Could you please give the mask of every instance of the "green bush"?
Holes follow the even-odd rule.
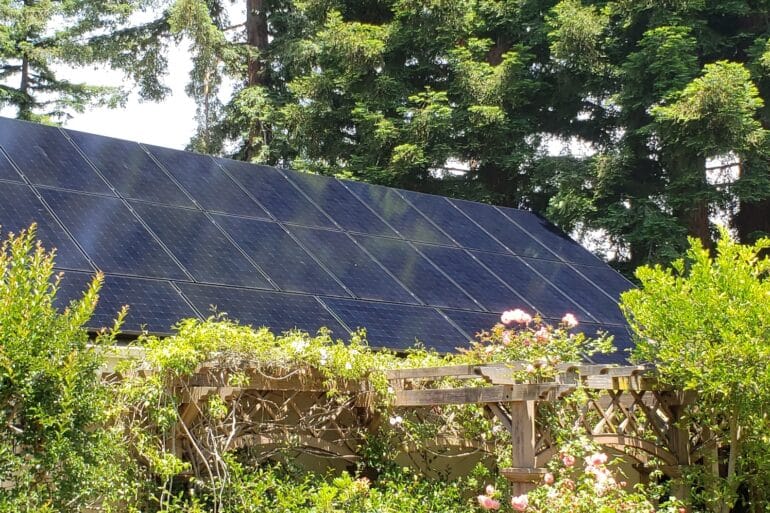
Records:
[[[104,428],[108,410],[108,397],[97,373],[102,361],[98,347],[110,342],[110,336],[102,337],[90,344],[83,326],[91,316],[97,301],[102,278],[97,276],[80,299],[73,302],[60,314],[54,306],[60,277],[53,274],[53,253],[46,253],[39,244],[35,245],[34,227],[4,241],[0,250],[0,424],[0,512],[37,511],[79,511],[87,506],[121,499],[119,453],[112,433]]]

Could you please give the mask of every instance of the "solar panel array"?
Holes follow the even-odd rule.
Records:
[[[616,334],[616,345],[626,347],[631,343],[616,300],[632,284],[546,221],[529,212],[227,160],[8,119],[0,117],[0,223],[5,231],[18,231],[36,220],[40,239],[57,249],[57,267],[66,272],[60,296],[66,301],[77,296],[94,270],[104,271],[106,279],[92,327],[108,326],[121,304],[131,305],[125,331],[167,334],[175,322],[184,317],[207,317],[217,310],[248,324],[285,330],[297,327],[312,332],[325,325],[340,337],[359,327],[367,327],[371,345],[400,349],[411,346],[416,339],[443,352],[465,344],[478,331],[494,324],[503,310],[521,307],[556,322],[566,312],[574,312],[588,332],[603,329]]]

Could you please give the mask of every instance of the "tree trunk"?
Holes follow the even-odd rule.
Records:
[[[19,90],[21,98],[18,108],[18,119],[29,120],[31,119],[32,109],[32,99],[29,93],[30,80],[29,75],[29,60],[26,55],[22,58],[21,73],[21,77]]]
[[[267,0],[247,0],[247,12],[246,27],[247,43],[250,52],[248,62],[247,87],[257,86],[264,87],[268,85],[269,79],[265,56],[269,43],[267,13]],[[272,136],[270,127],[258,119],[252,122],[246,143],[245,154],[245,160],[250,161],[259,154],[261,147],[270,143]]]

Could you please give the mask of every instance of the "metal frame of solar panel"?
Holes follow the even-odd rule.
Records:
[[[177,316],[205,317],[222,310],[244,323],[281,330],[297,328],[313,332],[325,325],[341,338],[350,330],[365,326],[373,346],[404,350],[417,339],[436,349],[449,352],[498,320],[503,309],[521,307],[555,320],[568,311],[575,312],[591,333],[601,329],[617,334],[622,349],[631,343],[616,304],[619,294],[631,284],[545,220],[529,212],[256,165],[0,118],[0,225],[16,231],[36,220],[40,237],[58,248],[57,266],[70,272],[62,287],[61,303],[78,296],[91,271],[102,270],[107,277],[93,325],[107,324],[123,302],[134,306],[127,322],[128,330],[168,334]]]

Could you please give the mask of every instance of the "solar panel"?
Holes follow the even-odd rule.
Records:
[[[434,308],[352,300],[323,298],[324,303],[330,308],[351,328],[365,327],[367,331],[367,339],[372,347],[384,347],[397,350],[404,350],[414,346],[417,339],[427,347],[433,348],[441,352],[452,352],[458,346],[464,346],[465,335],[457,330],[441,315]]]
[[[577,305],[571,301],[562,293],[537,274],[519,258],[500,254],[475,252],[474,255],[495,274],[502,279],[522,297],[526,298],[529,303],[544,317],[554,319],[560,319],[565,313],[572,312],[580,317],[584,313],[579,311]],[[513,304],[508,307],[528,309],[526,304]]]
[[[44,248],[48,251],[55,248],[56,252],[55,262],[59,267],[67,269],[93,270],[86,258],[69,236],[39,200],[30,187],[23,184],[3,183],[0,187],[0,226],[4,235],[8,232],[18,233],[23,229],[27,229],[33,222],[37,222],[37,237],[44,242]]]
[[[590,358],[597,363],[607,364],[610,363],[627,363],[631,350],[634,346],[632,334],[627,326],[618,326],[587,324],[582,324],[578,326],[578,330],[584,333],[589,337],[594,338],[601,332],[613,336],[613,344],[616,349],[615,352],[608,354],[596,354]]]
[[[420,302],[415,298],[358,246],[344,232],[314,229],[292,226],[288,230],[299,239],[306,248],[317,258],[358,298],[411,303]]]
[[[199,203],[202,208],[210,211],[268,219],[270,218],[269,214],[247,195],[210,156],[167,149],[148,145],[148,149],[166,169],[192,196]]]
[[[32,184],[99,193],[112,194],[109,187],[90,166],[58,128],[0,118],[0,145]]]
[[[506,248],[499,243],[459,210],[452,205],[447,199],[443,197],[408,191],[399,191],[407,200],[456,241],[463,247],[487,251],[507,253]]]
[[[574,268],[576,269],[598,287],[615,299],[619,300],[620,294],[635,287],[633,283],[628,280],[615,270],[606,266],[601,267],[595,266],[589,266],[575,265]]]
[[[585,310],[591,313],[602,323],[624,324],[624,318],[616,302],[611,299],[592,284],[578,274],[566,264],[533,259],[526,259],[527,263],[578,304]]]
[[[363,236],[359,235],[355,237],[358,242],[389,270],[398,277],[403,284],[425,303],[430,305],[461,308],[479,308],[473,299],[455,285],[442,273],[405,241],[378,237]]]
[[[172,326],[182,319],[197,317],[196,313],[169,282],[165,281],[122,277],[106,275],[100,293],[100,299],[94,314],[87,326],[96,330],[113,327],[115,317],[123,305],[129,305],[129,310],[121,331],[137,333],[146,330],[150,332],[167,334],[172,332]],[[80,298],[92,279],[92,275],[83,273],[65,272],[57,298],[57,303],[60,308],[67,306],[71,300]]]
[[[366,204],[400,233],[404,238],[416,241],[453,245],[452,241],[401,197],[395,190],[380,186],[365,184],[360,182],[344,181],[345,186],[356,194]]]
[[[322,176],[283,170],[287,178],[306,194],[343,229],[355,232],[394,237],[399,236],[390,228],[375,214],[349,191],[344,185],[335,179]]]
[[[218,313],[227,313],[228,317],[256,327],[266,326],[277,333],[293,329],[301,329],[312,334],[322,327],[328,327],[338,337],[346,337],[348,332],[313,296],[243,289],[238,289],[185,283],[178,285],[185,296],[205,315],[212,314],[214,310]]]
[[[1,151],[0,154],[0,180],[5,180],[19,182],[23,182],[23,180],[14,168],[11,163]]]
[[[41,190],[42,196],[86,253],[100,269],[106,272],[139,276],[161,278],[187,279],[186,275],[144,227],[132,214],[120,199],[52,190]]]
[[[305,197],[297,193],[296,189],[278,170],[265,166],[259,166],[236,161],[217,159],[220,164],[230,172],[235,179],[240,184],[252,195],[278,220],[307,226],[328,227],[335,227],[334,223]]]
[[[143,200],[178,206],[193,206],[192,202],[153,160],[139,144],[126,141],[73,131],[66,132],[86,156],[123,197]]]
[[[526,299],[521,297],[507,286],[504,282],[485,269],[480,263],[464,250],[453,248],[420,244],[418,248],[423,254],[446,273],[468,293],[487,309],[493,312],[501,312],[511,308],[515,305],[527,304]]]
[[[350,297],[338,282],[316,262],[278,223],[219,215],[215,217],[217,223],[225,229],[239,246],[254,260],[281,290],[296,292],[319,293]]]
[[[57,267],[70,270],[72,283],[99,268],[112,280],[104,287],[97,323],[109,324],[121,303],[134,303],[130,330],[138,330],[144,322],[148,329],[164,334],[177,317],[208,314],[211,303],[247,322],[280,330],[299,327],[313,332],[324,323],[343,336],[348,328],[368,326],[373,344],[404,349],[417,337],[445,352],[466,344],[469,336],[498,322],[501,311],[519,307],[557,323],[566,312],[573,312],[582,323],[577,329],[598,329],[599,325],[621,333],[626,324],[615,301],[631,284],[542,218],[529,212],[278,169],[90,135],[0,118],[0,224],[17,231],[36,220],[45,245],[58,247]]]
[[[555,255],[517,226],[493,206],[461,200],[449,200],[472,219],[506,246],[509,250],[518,255],[540,258],[557,259]]]
[[[186,269],[190,272],[196,281],[208,283],[247,286],[268,289],[273,288],[263,276],[211,221],[202,211],[161,206],[133,202],[132,206],[139,215]]]
[[[496,207],[517,225],[565,261],[587,265],[604,266],[605,264],[597,257],[571,239],[558,228],[534,213],[511,208]]]
[[[488,331],[496,324],[500,322],[500,315],[496,314],[458,310],[442,309],[442,312],[466,333],[470,341],[478,333],[484,331]]]

